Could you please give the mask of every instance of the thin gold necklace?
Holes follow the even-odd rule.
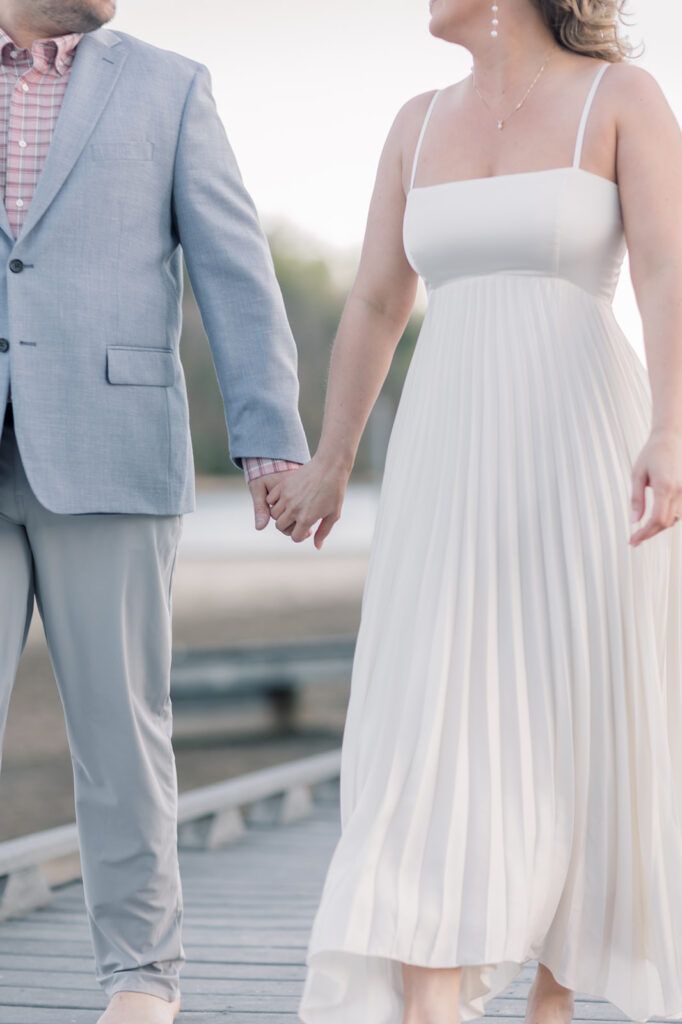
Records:
[[[498,130],[502,130],[507,120],[517,111],[522,107],[544,70],[554,51],[550,51],[534,78],[523,97],[520,101],[505,118],[500,118],[496,115],[485,98],[481,93],[476,84],[474,74],[474,67],[471,68],[472,78],[472,84],[474,89],[482,101],[495,118]]]

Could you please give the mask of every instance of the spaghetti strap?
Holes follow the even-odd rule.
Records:
[[[583,144],[587,122],[593,100],[600,82],[606,70],[610,67],[610,63],[606,63],[601,66],[595,76],[591,87],[587,96],[580,121],[576,140],[573,163],[573,168],[579,168],[581,161]]]
[[[424,119],[418,139],[414,156],[410,184],[410,191],[413,188],[418,162],[426,130],[431,117],[432,111],[436,101],[442,90],[438,89],[434,94],[431,100]]]

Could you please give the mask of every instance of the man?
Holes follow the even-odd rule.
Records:
[[[176,850],[176,779],[170,736],[170,590],[182,514],[194,508],[193,471],[184,380],[178,353],[183,252],[208,335],[225,405],[232,460],[249,472],[258,529],[270,520],[266,494],[279,473],[310,457],[297,410],[296,354],[265,240],[215,109],[205,67],[102,27],[115,14],[115,0],[0,0],[0,344],[0,733],[36,594],[65,711],[73,764],[84,886],[99,979],[111,1000],[99,1024],[167,1024],[178,1014],[182,906]]]

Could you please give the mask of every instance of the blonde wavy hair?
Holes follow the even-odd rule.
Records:
[[[568,49],[581,54],[613,62],[623,61],[633,55],[633,47],[621,33],[621,27],[624,22],[624,9],[626,0],[531,0],[541,10],[547,24],[553,32],[558,43]]]

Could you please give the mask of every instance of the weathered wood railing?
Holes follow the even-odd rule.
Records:
[[[244,834],[249,822],[278,819],[283,825],[301,819],[312,813],[314,788],[339,777],[341,750],[332,750],[247,774],[181,794],[178,806],[178,838],[181,847],[213,849],[237,840]],[[0,920],[20,916],[50,903],[51,891],[42,867],[50,862],[79,852],[76,824],[71,824],[0,843]]]

